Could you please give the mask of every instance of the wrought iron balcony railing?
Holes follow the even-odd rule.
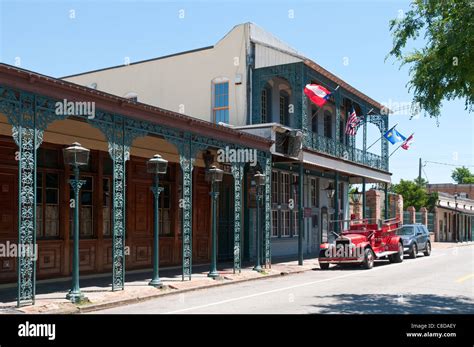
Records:
[[[305,138],[304,145],[313,150],[339,158],[350,161],[384,171],[388,171],[388,160],[378,155],[368,152],[337,142],[333,139],[309,132]]]

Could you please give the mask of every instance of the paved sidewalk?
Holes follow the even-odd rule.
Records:
[[[467,246],[474,245],[474,241],[467,241],[465,242],[432,242],[432,245],[433,249],[446,249],[456,247]]]
[[[37,313],[60,314],[83,313],[128,304],[135,303],[165,295],[174,295],[199,289],[248,281],[309,271],[319,267],[317,259],[304,259],[304,266],[299,266],[297,261],[279,262],[272,265],[271,269],[266,269],[261,273],[252,270],[251,266],[243,268],[241,273],[233,274],[232,264],[219,268],[220,278],[212,279],[207,277],[209,265],[200,265],[193,268],[194,273],[191,281],[187,280],[183,281],[180,272],[182,268],[168,269],[163,269],[160,274],[165,287],[160,289],[147,285],[151,278],[152,271],[127,274],[125,289],[121,291],[111,291],[110,274],[106,277],[81,279],[81,290],[90,302],[77,305],[72,303],[65,299],[71,280],[48,283],[39,283],[37,287],[36,305],[16,308],[16,287],[0,289],[0,314],[23,313]]]

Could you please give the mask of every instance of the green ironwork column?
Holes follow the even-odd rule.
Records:
[[[12,126],[12,130],[13,138],[19,149],[18,156],[18,182],[19,186],[18,191],[18,245],[28,251],[27,253],[23,252],[19,254],[17,266],[18,281],[17,306],[27,305],[35,303],[36,286],[36,263],[35,259],[36,233],[36,184],[37,150],[42,142],[43,136],[43,131],[37,128],[36,120],[35,97],[32,95],[21,94],[20,98],[20,102],[9,115]]]
[[[264,242],[263,246],[264,250],[264,259],[265,267],[270,268],[271,266],[271,231],[272,227],[271,212],[271,189],[272,167],[272,158],[270,153],[262,152],[258,159],[263,172],[261,172],[265,175],[264,196],[263,200],[264,202],[264,232]]]
[[[303,266],[303,247],[304,229],[305,231],[304,224],[304,168],[303,163],[299,163],[299,170],[298,193],[298,224],[299,228],[298,235],[298,264]]]
[[[336,133],[335,135],[336,145],[340,143],[341,142],[340,133],[340,126],[341,114],[340,109],[341,97],[339,89],[334,93],[335,101],[335,106],[336,110],[335,115],[335,123],[336,121],[335,128]],[[336,152],[338,156],[342,155],[338,152]]]
[[[192,203],[193,181],[193,170],[195,158],[194,158],[191,139],[189,134],[187,134],[188,140],[183,141],[180,150],[180,164],[182,172],[182,209],[183,207],[182,216],[182,280],[184,281],[186,276],[191,281],[192,273]]]
[[[109,141],[109,153],[111,157],[113,165],[113,190],[113,204],[112,229],[113,233],[112,238],[112,263],[113,267],[112,282],[112,290],[123,290],[125,281],[125,265],[126,261],[125,257],[126,209],[126,162],[129,158],[130,146],[125,141],[125,130],[122,124],[115,122],[112,137]]]
[[[361,106],[364,117],[363,124],[363,160],[364,164],[368,164],[367,149],[367,125],[369,117],[367,114],[367,110],[365,106]]]
[[[234,246],[233,250],[234,260],[233,272],[236,273],[236,271],[241,272],[241,251],[242,247],[241,242],[241,233],[242,211],[242,180],[244,176],[244,167],[243,163],[232,163],[231,170],[234,180]]]
[[[366,219],[366,178],[364,177],[362,177],[362,210],[363,208],[362,214],[362,218]]]
[[[112,190],[113,197],[112,210],[112,290],[124,290],[125,278],[126,250],[125,246],[126,236],[126,163],[130,158],[130,150],[133,140],[138,137],[146,136],[147,131],[143,130],[133,129],[127,125],[128,119],[120,115],[107,113],[102,111],[97,111],[95,117],[86,119],[91,125],[101,130],[106,136],[108,143],[108,149],[113,165]]]
[[[335,181],[334,188],[334,232],[338,233],[339,231],[339,172],[335,171],[335,176],[334,183]]]
[[[385,183],[384,188],[385,200],[384,198],[385,210],[384,217],[385,219],[389,219],[390,218],[389,213],[389,196],[388,187],[388,183]]]

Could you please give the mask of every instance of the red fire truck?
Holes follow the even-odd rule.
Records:
[[[394,219],[384,220],[375,224],[370,224],[367,219],[361,220],[349,220],[349,228],[338,234],[333,242],[320,244],[319,264],[322,270],[328,269],[330,264],[358,264],[367,269],[371,269],[374,265],[375,259],[384,259],[388,258],[390,262],[399,263],[403,261],[403,254],[404,252],[402,240],[395,232],[401,227],[399,219]]]

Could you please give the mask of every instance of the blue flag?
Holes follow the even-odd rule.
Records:
[[[406,137],[404,136],[395,129],[395,127],[393,127],[384,134],[384,136],[390,143],[394,144],[400,142],[402,142],[406,140]]]

